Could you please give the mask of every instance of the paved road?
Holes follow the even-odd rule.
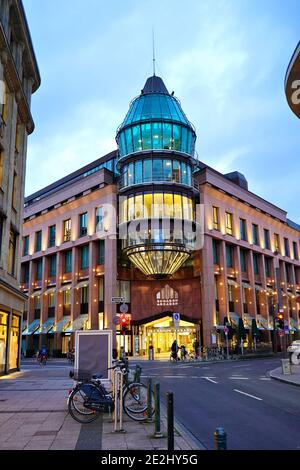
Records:
[[[227,432],[229,449],[259,450],[264,449],[300,449],[300,388],[275,381],[268,377],[267,372],[279,366],[281,361],[277,359],[260,359],[256,360],[211,364],[173,364],[156,362],[152,363],[142,362],[143,376],[152,376],[154,381],[160,381],[163,402],[167,391],[173,391],[175,402],[175,415],[178,420],[183,423],[206,448],[213,449],[213,433],[218,426],[223,426]]]

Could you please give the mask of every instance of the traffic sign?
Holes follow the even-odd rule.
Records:
[[[229,329],[227,326],[224,326],[224,331],[225,335],[228,335]]]
[[[112,297],[111,300],[111,302],[116,304],[123,303],[125,302],[125,298],[123,297]]]
[[[128,311],[128,305],[124,303],[122,303],[120,307],[120,311],[123,313],[127,313]]]
[[[117,315],[113,317],[113,322],[115,325],[119,325],[120,323],[120,316]]]
[[[173,321],[175,329],[178,329],[180,324],[180,314],[178,313],[173,313]]]
[[[284,332],[285,334],[289,334],[289,325],[287,324],[288,325],[284,325]]]

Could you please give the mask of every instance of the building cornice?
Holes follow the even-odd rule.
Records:
[[[2,279],[0,279],[0,285],[3,289],[12,294],[18,297],[23,301],[28,299],[27,295],[23,293],[19,290],[12,286],[8,283]]]

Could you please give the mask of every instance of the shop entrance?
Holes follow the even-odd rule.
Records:
[[[173,320],[171,316],[167,316],[140,326],[140,355],[147,355],[151,344],[154,348],[154,353],[156,357],[169,357],[172,343],[176,338],[176,331],[173,325]],[[193,352],[193,344],[197,336],[197,325],[191,322],[180,320],[180,327],[177,331],[177,339],[179,347],[183,345],[185,346],[188,352]]]

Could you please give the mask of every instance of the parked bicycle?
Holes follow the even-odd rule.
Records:
[[[116,398],[121,397],[113,397],[113,394],[107,391],[101,381],[102,375],[95,375],[82,371],[76,371],[70,374],[77,382],[76,386],[71,390],[68,399],[68,409],[71,416],[77,421],[82,424],[89,423],[97,419],[101,413],[110,413],[114,411]],[[128,364],[123,361],[118,361],[115,365],[107,370],[114,370],[118,369],[123,375],[124,383],[122,392],[123,406],[124,412],[132,419],[136,421],[143,421],[147,419],[147,396],[148,390],[144,384],[137,382],[131,382],[129,379],[129,371]],[[154,405],[152,405],[151,413],[154,414]],[[154,404],[154,394],[152,397],[152,404]]]

